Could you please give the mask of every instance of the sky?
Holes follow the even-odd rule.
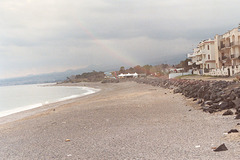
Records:
[[[237,27],[240,22],[240,0],[234,0],[157,0],[70,0],[0,0],[0,79],[14,77],[25,76],[31,74],[36,74],[65,71],[65,70],[82,68],[92,65],[121,65],[132,66],[148,64],[155,62],[161,62],[167,57],[174,57],[191,53],[193,48],[202,40],[214,37],[215,34],[223,34],[229,30]]]

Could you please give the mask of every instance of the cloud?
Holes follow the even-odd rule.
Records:
[[[238,26],[240,12],[239,8],[240,2],[237,0],[231,0],[227,1],[221,0],[204,0],[200,1],[184,0],[151,0],[147,1],[135,0],[90,0],[86,1],[64,0],[44,0],[40,1],[34,0],[0,0],[0,7],[0,78],[6,77],[10,72],[15,74],[17,70],[20,76],[33,71],[36,73],[74,68],[94,64],[135,64],[139,63],[144,64],[169,56],[184,55],[190,52],[193,47],[200,41],[204,39],[211,38],[216,34],[222,34],[228,30]]]

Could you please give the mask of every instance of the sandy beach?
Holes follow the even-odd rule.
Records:
[[[102,90],[97,93],[59,103],[53,104],[29,111],[1,118],[0,121],[5,123],[0,124],[0,159],[7,159],[5,160],[18,159],[30,160],[37,159],[91,159],[95,160],[112,159],[154,159],[158,160],[175,159],[240,159],[240,136],[238,133],[229,135],[224,134],[231,129],[236,128],[240,129],[237,125],[240,121],[234,120],[233,116],[223,116],[219,113],[213,114],[205,113],[198,109],[190,99],[187,99],[180,94],[173,94],[171,90],[151,86],[132,82],[124,82],[122,83],[109,83],[105,84],[97,83],[80,83],[71,85],[88,86]],[[229,150],[221,152],[213,152],[212,148],[217,147],[224,142]]]

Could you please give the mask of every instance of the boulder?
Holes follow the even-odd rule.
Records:
[[[213,103],[210,99],[209,101],[205,101],[205,104],[208,105],[212,105]]]
[[[240,106],[240,98],[238,98],[232,101],[235,105],[236,106],[238,106],[236,107]]]
[[[228,110],[224,112],[223,115],[223,116],[228,115],[233,115],[233,112],[230,110]]]
[[[202,100],[200,100],[196,103],[199,104],[203,103],[202,102]]]
[[[222,101],[220,102],[219,103],[219,109],[223,110],[228,108],[228,102]]]
[[[234,118],[236,119],[240,119],[240,114],[239,114]]]
[[[219,97],[218,99],[217,97],[214,101],[214,103],[217,103],[221,101],[223,99]]]

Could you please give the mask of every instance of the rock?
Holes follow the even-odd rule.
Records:
[[[237,125],[240,125],[240,123],[237,123]]]
[[[228,150],[224,143],[222,144],[213,151],[217,152],[222,151],[227,151]]]
[[[214,100],[214,103],[217,103],[221,101],[223,99],[220,98],[218,98]]]
[[[222,101],[220,102],[219,103],[219,109],[223,110],[228,108],[228,102]]]
[[[231,100],[235,100],[237,96],[233,91],[229,96],[229,97]]]
[[[191,111],[191,109],[187,110],[190,111]]]
[[[236,105],[234,106],[238,106],[236,107],[240,106],[240,98],[236,98],[238,99],[233,100],[233,103]]]
[[[232,129],[227,133],[229,134],[231,133],[235,133],[240,132],[236,129]]]
[[[213,103],[210,99],[209,101],[205,101],[205,104],[210,105],[214,104]]]
[[[224,112],[223,115],[223,116],[228,115],[233,115],[233,112],[230,110],[228,110]]]
[[[240,119],[240,114],[239,114],[234,118],[236,119]]]
[[[193,101],[197,101],[197,98],[194,98]]]
[[[199,104],[203,103],[202,102],[202,100],[200,100],[196,103]]]
[[[204,112],[207,112],[209,110],[209,106],[203,106],[202,108]]]

